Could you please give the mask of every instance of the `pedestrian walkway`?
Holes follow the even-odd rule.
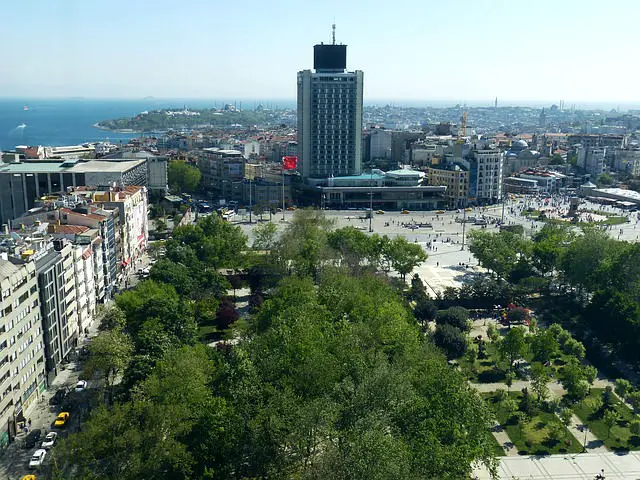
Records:
[[[586,448],[587,452],[604,452],[608,451],[603,441],[598,439],[584,423],[574,414],[572,416],[571,423],[568,427],[569,430],[580,443]]]
[[[518,452],[510,438],[506,432],[498,422],[496,422],[494,427],[491,432],[498,442],[504,449],[507,456],[517,456]]]

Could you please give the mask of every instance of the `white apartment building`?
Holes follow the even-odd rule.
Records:
[[[607,171],[607,162],[606,158],[607,152],[607,147],[589,147],[579,146],[577,150],[577,166],[583,168],[587,173],[591,175],[592,179],[596,180],[599,176]]]
[[[487,148],[475,150],[470,163],[470,183],[469,194],[472,201],[476,201],[480,203],[494,203],[502,199],[504,154],[500,149]]]
[[[78,324],[77,322],[78,337],[81,337],[85,330],[89,328],[94,318],[96,307],[96,292],[93,261],[94,257],[93,252],[90,246],[76,245],[72,245],[73,257],[75,288],[75,295]]]
[[[0,319],[0,444],[5,444],[16,435],[16,423],[24,420],[26,411],[46,386],[43,336],[36,269],[34,262],[0,259],[0,308],[2,312]]]

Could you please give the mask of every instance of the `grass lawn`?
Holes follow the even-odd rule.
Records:
[[[544,455],[566,453],[578,453],[582,451],[582,447],[578,440],[564,427],[557,416],[548,412],[540,411],[533,415],[525,423],[519,423],[516,416],[510,415],[502,406],[498,404],[494,394],[488,394],[487,400],[496,413],[497,418],[516,447],[519,455]],[[510,396],[519,403],[522,396],[521,392],[511,392]],[[553,439],[550,433],[555,430],[559,433]]]
[[[505,374],[503,370],[497,367],[498,354],[494,345],[490,343],[486,343],[486,358],[476,360],[475,365],[475,372],[468,363],[461,359],[460,364],[462,372],[465,374],[469,381],[476,383],[489,383],[504,382],[505,378]]]
[[[606,220],[602,222],[597,222],[601,224],[612,225],[616,225],[623,224],[627,223],[627,217],[613,216],[609,216]]]
[[[614,408],[617,412],[619,418],[616,424],[612,427],[610,432],[602,420],[602,412],[594,410],[594,401],[602,398],[603,389],[599,389],[593,388],[588,396],[582,401],[576,404],[573,408],[575,413],[583,423],[587,424],[594,435],[604,442],[605,446],[611,450],[617,451],[640,450],[640,437],[631,433],[629,427],[631,421],[639,418],[629,408],[616,397],[615,398]]]

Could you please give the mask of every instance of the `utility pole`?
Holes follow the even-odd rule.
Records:
[[[249,178],[249,223],[252,223],[252,201],[251,182],[251,178]]]
[[[284,223],[285,219],[285,199],[284,192],[285,194],[284,179],[284,166],[282,169],[282,220]]]
[[[369,219],[369,233],[373,232],[372,225],[373,209],[373,166],[371,166],[370,181],[370,198]]]
[[[503,191],[502,200],[502,207],[501,222],[501,226],[504,222],[505,210],[505,203],[506,197]]]
[[[466,223],[466,209],[467,208],[463,209],[463,221],[462,240],[462,245],[461,250],[464,250],[465,245],[465,241]]]

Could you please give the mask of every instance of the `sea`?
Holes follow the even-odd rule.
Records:
[[[98,121],[134,116],[144,111],[159,109],[181,109],[186,107],[194,109],[209,108],[221,108],[226,103],[247,108],[253,108],[259,104],[283,108],[295,108],[295,100],[277,100],[261,102],[254,100],[245,101],[231,100],[158,99],[152,98],[138,100],[88,99],[81,98],[59,99],[0,98],[0,150],[11,150],[20,145],[36,146],[34,145],[52,146],[75,145],[88,142],[105,141],[116,143],[140,136],[135,133],[118,133],[93,127]]]

